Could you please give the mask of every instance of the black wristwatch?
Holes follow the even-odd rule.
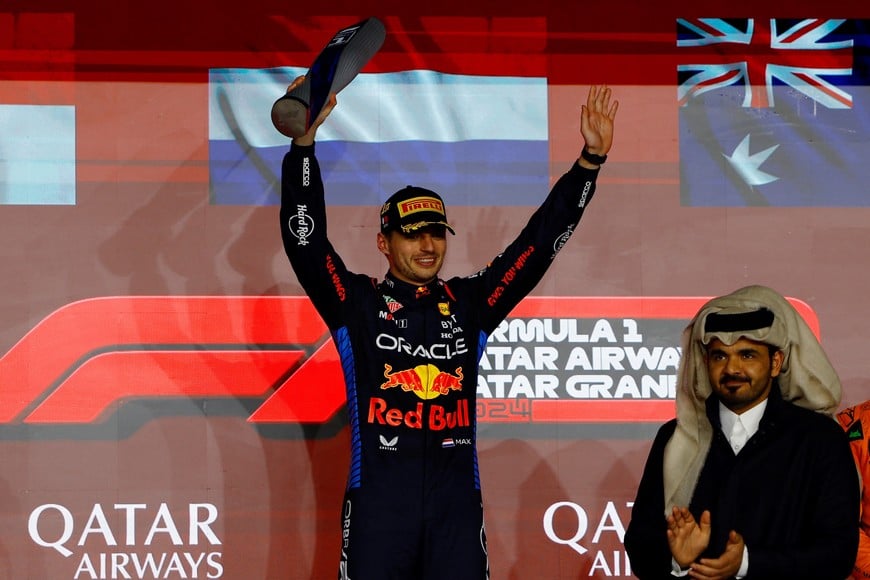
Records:
[[[599,155],[593,154],[589,152],[585,145],[584,146],[581,152],[581,157],[590,163],[597,165],[603,165],[607,159],[607,155]]]

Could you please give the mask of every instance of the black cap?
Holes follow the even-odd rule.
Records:
[[[381,231],[385,233],[392,230],[408,233],[430,225],[442,225],[453,234],[456,234],[453,228],[447,221],[445,207],[442,199],[436,192],[423,188],[409,185],[393,194],[384,204],[381,209],[380,216]]]

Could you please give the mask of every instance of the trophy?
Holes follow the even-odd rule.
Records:
[[[304,135],[317,117],[328,100],[330,93],[337,93],[347,86],[381,47],[385,38],[385,28],[382,22],[376,18],[371,17],[367,19],[338,31],[316,58],[301,84],[280,98],[273,104],[271,112],[272,123],[280,133],[292,138]]]

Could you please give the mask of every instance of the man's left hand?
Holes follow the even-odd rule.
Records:
[[[614,122],[618,108],[618,100],[611,101],[612,92],[610,87],[594,85],[590,87],[587,97],[587,103],[581,107],[581,133],[585,141],[585,146],[590,153],[601,156],[606,155],[612,146]]]
[[[742,536],[736,532],[731,530],[725,549],[720,557],[714,559],[704,558],[690,567],[689,576],[699,580],[726,580],[735,576],[740,569],[743,557],[745,544]]]

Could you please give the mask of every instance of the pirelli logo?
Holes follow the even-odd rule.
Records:
[[[435,198],[427,196],[421,196],[408,199],[398,204],[398,210],[400,217],[404,217],[420,211],[434,211],[444,215],[445,213],[442,202]]]

